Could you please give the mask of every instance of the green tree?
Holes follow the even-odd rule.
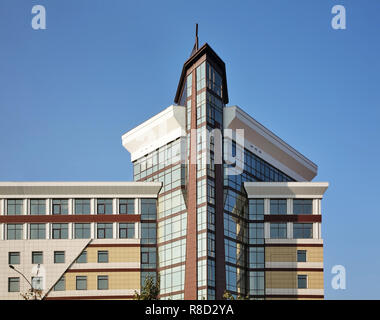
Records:
[[[235,298],[230,292],[226,291],[224,291],[223,298],[224,300],[249,300],[249,297],[247,296],[242,296],[239,294],[236,299]]]
[[[140,291],[140,295],[136,290],[135,293],[134,299],[137,300],[158,300],[159,290],[160,286],[158,278],[156,282],[152,276],[153,275],[147,275],[144,280],[144,284]]]

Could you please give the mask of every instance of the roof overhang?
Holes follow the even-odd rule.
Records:
[[[268,162],[297,181],[310,181],[316,176],[318,168],[315,164],[293,148],[268,129],[254,119],[237,106],[224,107],[224,128],[233,130],[244,129],[244,137],[245,143],[244,147],[264,160]]]
[[[0,198],[8,198],[10,197],[21,198],[26,196],[31,197],[45,197],[56,196],[68,197],[105,196],[109,197],[113,196],[118,197],[135,197],[156,198],[162,186],[161,182],[0,182]]]
[[[131,154],[131,160],[134,161],[181,136],[186,137],[186,111],[185,107],[172,105],[148,120],[126,133],[122,137],[122,144]]]
[[[323,196],[329,185],[327,182],[244,182],[244,186],[249,198],[306,198],[319,199],[323,198]]]

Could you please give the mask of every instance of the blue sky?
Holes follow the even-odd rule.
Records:
[[[173,103],[174,96],[183,62],[188,58],[194,42],[194,24],[198,21],[200,43],[208,42],[226,63],[230,105],[238,105],[318,165],[319,173],[314,181],[329,181],[330,185],[323,202],[323,236],[325,240],[325,292],[328,299],[380,299],[379,208],[375,204],[379,198],[379,187],[380,53],[379,33],[380,27],[380,1],[370,0],[353,1],[335,0],[185,1],[59,0],[0,0],[0,181],[133,180],[129,154],[121,145],[122,134]],[[336,291],[331,288],[331,267],[338,264],[345,265],[347,273],[347,289]],[[333,30],[331,26],[331,9],[336,4],[345,5],[347,12],[347,30]],[[31,28],[33,4],[45,5],[47,13],[47,29],[36,31]]]

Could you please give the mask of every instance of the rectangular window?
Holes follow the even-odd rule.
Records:
[[[298,285],[298,289],[307,289],[307,275],[298,275],[297,278]]]
[[[33,215],[46,215],[46,200],[44,199],[31,199],[30,202],[30,214]]]
[[[148,269],[152,269],[156,268],[156,248],[150,248],[142,247],[141,250],[141,264],[142,268]]]
[[[270,237],[274,239],[283,239],[287,238],[287,224],[285,223],[270,223]]]
[[[30,224],[30,239],[46,239],[46,224]]]
[[[135,199],[120,199],[119,202],[119,214],[134,214],[135,212]]]
[[[54,286],[53,290],[56,291],[65,291],[65,278],[63,275]]]
[[[20,252],[9,252],[8,257],[8,263],[9,265],[13,265],[20,264]]]
[[[306,254],[307,251],[305,250],[297,250],[297,262],[305,262],[307,261]]]
[[[42,264],[43,262],[43,252],[39,251],[35,251],[33,252],[32,253],[32,264]]]
[[[285,199],[270,199],[270,214],[274,214],[283,215],[287,214],[287,200]]]
[[[108,290],[108,276],[107,276],[101,275],[103,276],[98,276],[97,279],[97,286],[98,290]]]
[[[293,237],[296,239],[300,239],[313,238],[313,224],[311,223],[294,223],[293,226]]]
[[[108,251],[98,251],[98,263],[108,263],[109,259],[108,256]]]
[[[252,220],[263,220],[264,218],[264,199],[250,199],[249,202],[249,219]]]
[[[65,252],[63,251],[54,251],[54,263],[65,263]]]
[[[33,289],[38,290],[42,290],[43,288],[43,277],[32,277],[32,281],[31,282]]]
[[[144,244],[155,244],[157,235],[156,234],[156,223],[141,223],[141,243]]]
[[[76,290],[87,290],[87,276],[76,276]]]
[[[53,199],[52,202],[52,214],[55,215],[67,215],[68,213],[68,200],[66,199]]]
[[[312,214],[312,204],[313,200],[311,199],[294,199],[293,202],[293,213],[296,214]]]
[[[52,224],[52,238],[55,239],[68,239],[68,225],[67,223],[63,223],[61,224]]]
[[[97,214],[112,214],[113,212],[113,200],[111,199],[97,199]]]
[[[78,258],[77,257],[76,263],[87,263],[87,251],[83,251]]]
[[[135,224],[133,223],[120,223],[119,226],[119,238],[123,239],[124,238],[134,238],[135,236]]]
[[[156,210],[156,199],[141,199],[141,220],[155,220],[157,211]]]
[[[75,231],[75,239],[89,239],[91,236],[91,224],[89,223],[75,223],[74,227]]]
[[[23,210],[23,201],[22,199],[18,199],[14,200],[13,199],[9,199],[8,201],[7,199],[7,214],[10,215],[21,215]]]
[[[10,240],[21,240],[23,237],[23,225],[21,224],[7,224],[7,239]]]
[[[75,199],[75,214],[80,215],[86,215],[90,214],[91,209],[90,200],[91,199]]]
[[[97,226],[97,238],[100,239],[112,239],[113,237],[113,227],[112,223],[98,223]]]
[[[19,292],[20,290],[20,278],[18,277],[11,277],[9,278],[8,279],[8,292]]]

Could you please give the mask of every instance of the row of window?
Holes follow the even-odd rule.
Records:
[[[293,223],[293,238],[296,239],[302,239],[313,238],[313,224],[311,223]],[[287,223],[270,223],[270,238],[277,239],[283,239],[287,238],[288,234],[287,233]]]
[[[264,199],[249,199],[249,219],[254,220],[262,220],[264,215]],[[313,199],[293,199],[293,214],[313,214]],[[270,214],[285,215],[287,214],[287,199],[270,199],[270,205],[269,212]]]
[[[141,199],[141,211],[142,219],[155,219],[156,215],[156,199]],[[74,207],[73,214],[82,215],[91,214],[91,199],[74,199]],[[7,215],[22,215],[23,213],[24,199],[8,199],[6,204],[7,210]],[[96,199],[96,210],[97,214],[114,214],[113,199]],[[68,215],[68,199],[52,199],[52,203],[51,214],[56,215]],[[29,213],[32,215],[46,215],[46,199],[30,199],[30,206]],[[119,199],[118,209],[119,214],[135,214],[135,199]]]
[[[51,226],[50,239],[69,239],[69,223],[53,223]],[[74,223],[73,238],[76,239],[91,239],[91,223]],[[29,239],[35,240],[38,239],[46,239],[47,228],[45,223],[33,223],[29,225]],[[23,240],[23,224],[6,224],[6,240]],[[96,238],[101,239],[113,239],[113,223],[96,223]],[[118,238],[124,239],[135,238],[135,223],[118,223]]]
[[[265,268],[265,256],[264,247],[250,247],[249,250],[249,268],[260,269]],[[297,262],[307,262],[307,250],[297,250],[296,259]],[[226,251],[226,261],[228,261],[228,256]],[[231,254],[235,254],[235,257],[237,252],[236,251]]]
[[[8,252],[8,265],[16,265],[20,264],[20,252]],[[31,258],[31,264],[43,264],[43,251],[33,251]],[[109,259],[109,254],[107,250],[98,250],[97,255],[97,263],[108,263]],[[65,263],[65,251],[54,251],[54,264],[61,263]],[[76,261],[78,263],[87,263],[87,251],[83,251]]]
[[[8,280],[8,292],[20,292],[20,277],[9,277]],[[109,290],[109,279],[108,275],[98,275],[97,278],[97,290]],[[87,276],[76,276],[76,290],[87,290]],[[32,285],[34,289],[39,290],[43,289],[43,277],[32,277]],[[53,289],[55,291],[63,291],[66,289],[65,278],[63,275],[55,285]]]

